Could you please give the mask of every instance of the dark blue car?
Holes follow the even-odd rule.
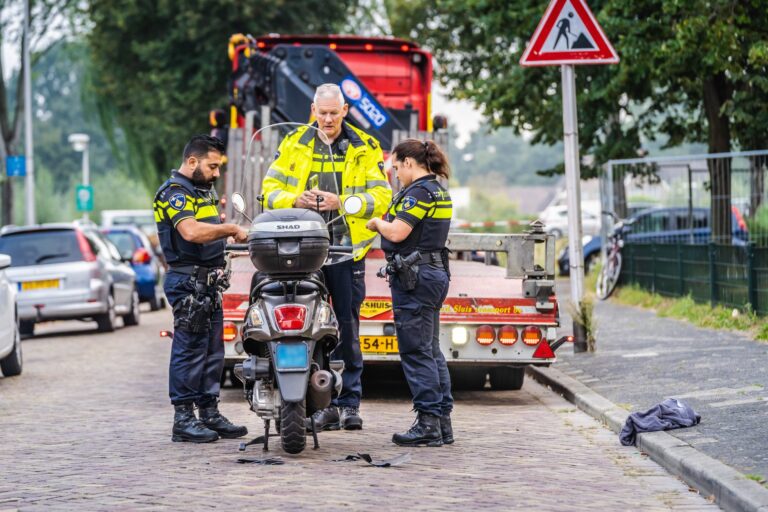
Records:
[[[164,268],[160,260],[154,252],[151,243],[145,234],[136,227],[128,225],[121,225],[102,229],[102,233],[116,246],[123,260],[130,263],[136,275],[136,283],[139,293],[140,301],[149,303],[151,310],[155,311],[165,307],[165,299],[163,290]]]
[[[669,243],[704,244],[710,241],[711,230],[709,225],[710,208],[694,208],[690,210],[686,207],[656,207],[643,210],[633,215],[619,226],[623,233],[624,241],[638,243]],[[748,242],[747,224],[736,206],[732,206],[732,245],[743,246]],[[602,240],[600,236],[594,236],[583,245],[585,272],[589,272],[600,258]],[[558,257],[558,264],[560,275],[568,276],[570,270],[568,249],[567,245]]]

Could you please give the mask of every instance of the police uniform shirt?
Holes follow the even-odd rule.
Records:
[[[179,266],[194,265],[208,267],[224,267],[225,240],[219,240],[203,244],[188,242],[177,231],[178,224],[184,219],[193,218],[199,222],[211,224],[222,224],[217,208],[218,200],[214,188],[208,189],[197,187],[188,178],[174,170],[171,178],[160,187],[154,201],[154,209],[160,243],[167,262],[171,266]]]
[[[346,152],[350,142],[345,130],[342,124],[342,130],[339,136],[331,144],[332,160],[330,155],[328,145],[317,135],[315,136],[313,156],[313,162],[307,183],[307,189],[311,189],[311,183],[316,179],[318,190],[333,193],[340,196],[342,192],[342,175],[345,165]],[[351,245],[347,225],[342,221],[337,221],[329,226],[332,245]],[[320,212],[327,222],[338,217],[338,211]]]
[[[396,253],[407,255],[418,249],[425,252],[442,250],[446,243],[452,215],[452,202],[449,194],[438,182],[435,175],[430,174],[416,180],[395,197],[386,215],[385,219],[390,222],[398,219],[410,225],[413,229],[407,238],[399,243],[394,243],[382,238],[382,249],[389,254]]]

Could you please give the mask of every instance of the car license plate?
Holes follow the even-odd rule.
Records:
[[[365,353],[387,354],[394,353],[398,353],[398,345],[396,336],[360,336],[361,351]]]
[[[19,283],[19,289],[22,291],[36,290],[45,289],[56,289],[60,287],[60,279],[50,279],[48,280],[31,281],[23,282]]]

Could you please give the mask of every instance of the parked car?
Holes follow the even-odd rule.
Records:
[[[11,255],[12,262],[6,273],[17,289],[17,302],[20,331],[22,335],[33,335],[35,323],[51,320],[68,319],[91,319],[97,322],[99,331],[105,332],[115,330],[117,315],[122,316],[124,325],[137,325],[139,321],[139,300],[135,272],[121,260],[119,253],[112,243],[106,240],[93,226],[76,223],[62,223],[21,227],[5,226],[0,233],[0,252]]]
[[[109,228],[115,226],[119,226],[132,225],[137,227],[144,232],[148,236],[156,233],[156,223],[152,209],[137,209],[135,210],[103,210],[101,213],[101,224],[102,228]]]
[[[8,254],[0,254],[0,369],[5,377],[18,376],[22,371],[22,354],[21,339],[18,328],[18,322],[16,306],[16,289],[8,278],[6,270],[10,267],[12,260]]]
[[[538,218],[545,224],[547,233],[552,234],[557,238],[568,235],[568,207],[564,205],[554,205],[546,208]],[[584,209],[582,212],[582,231],[584,235],[595,235],[599,233],[600,227],[600,219],[597,213]]]
[[[155,254],[152,246],[146,234],[134,226],[125,225],[106,228],[101,230],[108,240],[112,242],[117,248],[123,261],[130,262],[131,266],[136,274],[136,282],[141,302],[148,302],[152,311],[165,307],[165,299],[163,289],[164,267]]]
[[[653,207],[636,213],[616,226],[623,231],[623,239],[630,243],[677,243],[704,244],[710,242],[711,234],[709,208],[693,208],[690,212],[687,207]],[[748,232],[746,223],[738,208],[732,206],[732,245],[743,246],[748,242]],[[602,242],[601,236],[594,236],[585,242],[583,247],[585,267],[585,272],[591,270],[599,259]],[[564,247],[558,258],[559,275],[569,275],[570,266],[568,248]]]

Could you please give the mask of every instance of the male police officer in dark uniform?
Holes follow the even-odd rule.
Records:
[[[172,441],[211,442],[220,438],[236,438],[247,434],[247,428],[234,425],[219,413],[217,406],[224,361],[223,320],[220,292],[228,286],[223,275],[225,239],[232,236],[237,243],[247,241],[247,230],[233,224],[222,224],[216,206],[218,202],[213,185],[220,174],[223,144],[219,139],[205,135],[196,135],[184,147],[182,166],[157,191],[154,201],[154,209],[160,243],[169,266],[164,285],[166,296],[173,308],[174,320],[174,334],[170,365],[169,394],[175,409]],[[195,404],[199,409],[199,419],[194,415]]]

